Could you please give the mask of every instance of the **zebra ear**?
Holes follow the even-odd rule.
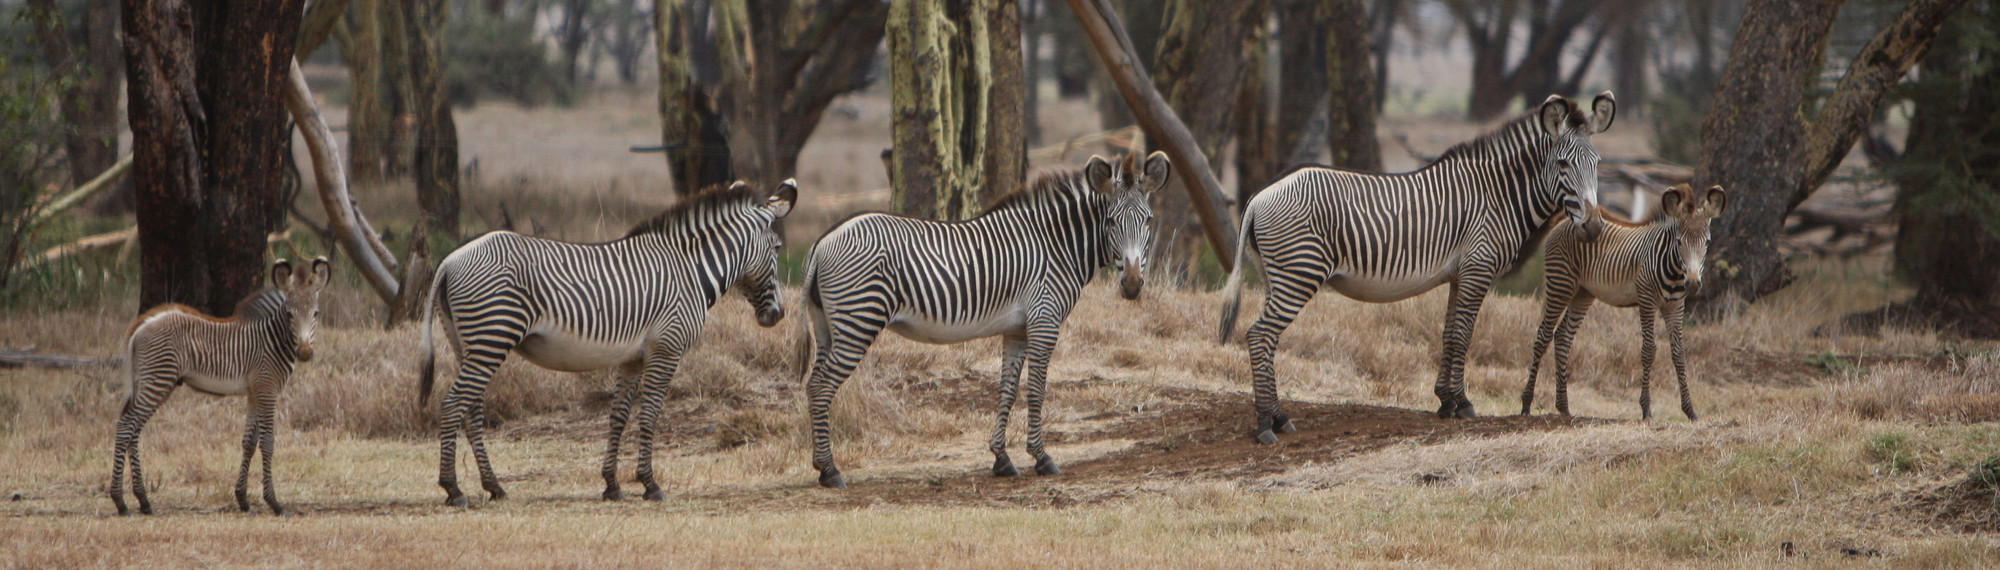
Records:
[[[271,269],[270,280],[270,285],[276,287],[289,287],[292,283],[291,279],[294,272],[293,268],[288,260],[281,258],[275,261]]]
[[[731,183],[731,184],[728,188],[729,191],[737,191],[747,189],[749,185],[746,180],[738,179]]]
[[[1113,174],[1111,164],[1101,156],[1093,155],[1085,167],[1086,180],[1093,190],[1107,192],[1113,190],[1108,187]]]
[[[1593,133],[1600,133],[1606,131],[1611,125],[1615,117],[1616,105],[1615,98],[1611,90],[1606,90],[1595,97],[1592,106],[1592,114],[1590,122]]]
[[[766,208],[770,210],[775,218],[782,218],[790,212],[796,200],[797,194],[797,183],[795,179],[788,178],[780,184],[776,190],[766,199]]]
[[[1662,211],[1675,217],[1679,217],[1682,212],[1683,205],[1687,197],[1687,184],[1677,184],[1663,191],[1661,197]]]
[[[325,256],[314,258],[310,265],[310,274],[312,278],[311,284],[319,287],[323,287],[329,282],[330,278],[331,265],[329,260]]]
[[[1727,200],[1727,194],[1723,187],[1719,185],[1713,185],[1707,191],[1704,198],[1703,208],[1710,210],[1714,214],[1720,214],[1726,206]]]
[[[1164,187],[1171,175],[1171,161],[1165,153],[1160,151],[1155,151],[1146,158],[1143,175],[1147,183],[1143,190],[1148,193],[1156,191]]]
[[[1561,137],[1562,130],[1571,108],[1569,102],[1559,95],[1551,94],[1540,107],[1538,116],[1542,129],[1551,137]]]

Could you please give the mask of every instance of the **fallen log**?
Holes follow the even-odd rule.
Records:
[[[116,357],[96,357],[37,352],[31,349],[0,349],[0,368],[30,368],[70,369],[117,366],[123,359]]]

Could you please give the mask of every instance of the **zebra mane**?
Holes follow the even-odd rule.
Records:
[[[634,237],[646,234],[664,232],[685,225],[688,220],[698,219],[705,214],[746,204],[756,204],[762,196],[747,185],[739,186],[718,184],[709,186],[695,195],[686,197],[657,215],[632,227],[621,239]]]
[[[1062,195],[1074,195],[1077,188],[1087,188],[1081,168],[1046,172],[1038,175],[1035,180],[1012,191],[992,201],[990,205],[982,211],[981,215],[998,211],[1037,201],[1043,196]]]
[[[1497,152],[1512,150],[1510,142],[1516,138],[1519,131],[1527,130],[1529,137],[1547,136],[1540,132],[1541,128],[1537,123],[1540,106],[1538,105],[1493,129],[1475,138],[1451,146],[1433,162],[1441,162],[1457,158],[1488,157]],[[1587,118],[1574,100],[1565,99],[1564,103],[1570,108],[1564,121],[1573,129],[1587,128]]]

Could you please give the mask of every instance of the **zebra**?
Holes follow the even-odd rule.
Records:
[[[858,213],[835,225],[816,242],[808,257],[796,354],[799,374],[806,376],[815,466],[821,486],[837,488],[846,486],[832,455],[829,408],[839,387],[855,370],[871,344],[885,328],[922,343],[951,344],[1000,335],[1004,337],[998,420],[989,447],[995,458],[991,471],[996,476],[1018,475],[1005,447],[1007,425],[1024,365],[1027,373],[1027,449],[1036,459],[1037,474],[1060,474],[1060,466],[1044,451],[1042,415],[1048,361],[1065,318],[1100,265],[1113,264],[1120,270],[1119,293],[1127,300],[1139,299],[1148,262],[1153,220],[1149,199],[1169,178],[1169,160],[1163,152],[1153,152],[1138,171],[1131,155],[1114,163],[1095,155],[1083,169],[1041,175],[1030,187],[1001,198],[975,219],[947,222],[879,213]]]
[[[797,198],[797,181],[788,178],[766,197],[742,181],[689,198],[637,226],[619,239],[600,243],[570,243],[498,231],[486,233],[461,246],[440,262],[426,308],[418,405],[427,405],[434,377],[433,322],[443,315],[459,362],[457,379],[439,403],[440,484],[451,506],[469,506],[456,481],[456,436],[464,434],[475,456],[483,486],[492,501],[506,498],[484,447],[484,393],[491,378],[511,351],[551,371],[581,372],[617,367],[620,376],[610,412],[608,445],[602,466],[605,501],[623,498],[616,475],[621,438],[633,407],[637,402],[637,478],[644,486],[647,501],[664,498],[652,470],[653,440],[667,385],[703,326],[707,310],[730,288],[743,293],[755,309],[759,325],[771,328],[783,318],[775,260],[782,242],[772,225],[790,211]]]
[[[1219,342],[1227,342],[1235,326],[1247,251],[1264,260],[1264,276],[1269,285],[1263,312],[1247,333],[1257,420],[1254,436],[1263,443],[1275,443],[1277,433],[1297,430],[1279,405],[1273,357],[1279,337],[1324,284],[1351,298],[1375,303],[1403,300],[1448,283],[1452,293],[1445,321],[1435,392],[1441,419],[1477,415],[1463,391],[1464,357],[1480,307],[1495,278],[1521,263],[1559,210],[1588,221],[1580,228],[1586,241],[1602,229],[1602,221],[1584,213],[1596,211],[1598,158],[1590,137],[1610,127],[1616,108],[1611,91],[1597,95],[1587,118],[1572,100],[1553,94],[1536,109],[1476,139],[1452,147],[1431,164],[1407,173],[1386,174],[1310,166],[1297,167],[1265,188],[1244,207],[1235,265],[1225,285]]]
[[[124,470],[128,462],[131,469],[131,488],[142,514],[154,514],[145,486],[140,455],[140,435],[147,422],[178,386],[185,385],[199,392],[217,396],[248,395],[242,460],[235,488],[236,505],[245,513],[252,510],[248,497],[249,469],[254,455],[262,450],[263,499],[273,514],[282,515],[286,509],[277,499],[272,476],[273,426],[278,393],[287,385],[296,364],[312,360],[320,309],[319,298],[332,269],[326,257],[311,260],[308,272],[295,274],[290,261],[277,259],[270,268],[270,285],[241,300],[230,317],[217,318],[185,305],[169,303],[156,306],[139,315],[128,330],[125,351],[129,390],[116,427],[113,470],[109,493],[119,515],[130,514],[123,496]]]
[[[1711,186],[1698,201],[1686,183],[1667,189],[1662,196],[1662,216],[1649,223],[1633,224],[1614,221],[1594,242],[1583,242],[1567,219],[1558,221],[1545,242],[1545,306],[1531,354],[1528,380],[1521,397],[1523,415],[1530,414],[1541,357],[1554,337],[1558,411],[1569,416],[1567,392],[1571,343],[1577,329],[1595,300],[1616,307],[1639,307],[1642,373],[1639,401],[1643,418],[1650,419],[1650,386],[1655,348],[1653,323],[1656,313],[1666,324],[1683,412],[1691,420],[1698,418],[1689,396],[1682,338],[1684,300],[1701,282],[1710,234],[1710,222],[1721,213],[1728,199],[1722,186]]]

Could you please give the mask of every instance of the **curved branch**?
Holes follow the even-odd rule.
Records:
[[[341,161],[329,129],[317,110],[302,72],[294,58],[284,92],[286,105],[305,140],[310,154],[322,204],[325,208],[328,221],[364,278],[383,300],[392,301],[397,298],[399,286],[392,269],[393,258],[384,259],[386,249],[372,231],[363,231],[367,224],[350,197]]]

